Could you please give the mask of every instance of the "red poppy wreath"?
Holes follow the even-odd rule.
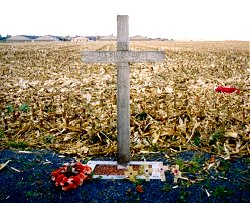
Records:
[[[92,170],[90,166],[84,165],[80,162],[75,162],[77,163],[66,163],[60,168],[52,172],[52,179],[55,183],[55,186],[61,186],[63,191],[67,191],[71,189],[75,189],[83,184],[83,182],[91,178]]]

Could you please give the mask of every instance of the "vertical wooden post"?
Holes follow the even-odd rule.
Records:
[[[118,143],[118,155],[117,159],[118,165],[122,167],[126,167],[130,160],[130,91],[129,66],[129,62],[164,62],[165,58],[165,51],[129,51],[129,30],[128,15],[117,15],[117,51],[82,51],[82,61],[89,63],[117,63],[117,121]]]
[[[117,160],[118,164],[122,165],[126,165],[130,160],[130,92],[129,63],[127,62],[118,62],[117,65],[117,109],[118,119],[117,123],[118,133],[118,155]],[[128,15],[117,15],[117,51],[129,51],[129,30]]]

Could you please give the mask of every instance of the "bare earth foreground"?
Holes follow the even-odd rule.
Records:
[[[186,202],[250,202],[249,186],[250,178],[249,170],[250,138],[250,69],[249,42],[200,42],[150,41],[148,42],[131,42],[131,50],[164,50],[166,54],[165,63],[153,64],[147,63],[131,64],[130,76],[131,106],[131,151],[133,160],[160,160],[167,164],[178,164],[185,179],[180,179],[176,188],[171,174],[166,172],[167,182],[156,181],[142,182],[143,192],[137,192],[135,184],[125,180],[92,180],[76,190],[65,193],[55,187],[50,179],[51,172],[67,161],[78,159],[114,160],[116,156],[117,141],[116,120],[116,68],[114,64],[85,64],[81,62],[81,50],[116,50],[115,42],[55,43],[40,43],[0,44],[0,164],[12,159],[7,166],[0,171],[0,202],[64,202],[68,201],[81,202]],[[239,89],[239,93],[219,93],[214,90],[219,86],[230,86]],[[20,150],[31,151],[31,154],[19,153]],[[68,158],[60,158],[57,154],[65,154]],[[208,167],[214,163],[214,167]]]

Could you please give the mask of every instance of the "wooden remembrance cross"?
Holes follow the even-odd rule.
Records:
[[[122,166],[127,166],[130,160],[130,87],[129,64],[131,62],[164,62],[165,58],[165,54],[164,51],[129,51],[129,30],[128,15],[117,15],[117,51],[82,51],[82,61],[88,63],[117,63],[117,116],[118,148],[118,152],[117,163]]]

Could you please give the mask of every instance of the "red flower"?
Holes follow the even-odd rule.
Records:
[[[71,176],[71,178],[72,178],[74,183],[75,183],[79,186],[81,186],[83,182],[84,178],[81,177],[81,174],[77,175],[79,176]]]
[[[85,165],[85,166],[80,163],[82,162],[79,162],[75,163],[75,168],[77,171],[81,171],[85,173],[86,174],[91,174],[92,170],[89,166]]]
[[[179,172],[177,169],[174,169],[173,172],[175,176],[177,176]]]
[[[55,185],[57,186],[61,186],[62,188],[62,190],[67,191],[71,189],[75,189],[83,184],[84,180],[90,179],[92,170],[91,167],[90,167],[86,165],[82,165],[81,161],[76,163],[72,163],[70,164],[68,163],[64,164],[61,168],[57,169],[56,170],[52,172],[52,180],[55,181]]]
[[[144,192],[142,186],[141,185],[137,185],[136,187],[136,191],[140,193],[143,193]]]
[[[236,92],[238,95],[240,92],[240,90],[236,88],[232,87],[226,87],[220,86],[216,88],[215,91],[218,92],[227,93],[231,93]]]
[[[62,179],[57,182],[61,181],[60,182],[60,185],[63,186],[68,182],[68,178],[63,175],[62,174],[63,178]]]
[[[182,177],[181,174],[181,172],[179,170],[179,165],[174,166],[176,167],[172,167],[172,172],[174,175],[174,183],[177,183],[178,179]]]
[[[55,177],[55,185],[58,186],[59,186],[64,179],[66,177],[62,174],[57,174]]]
[[[63,192],[64,191],[67,191],[71,189],[76,189],[78,185],[75,183],[74,182],[72,178],[69,178],[62,187]]]

